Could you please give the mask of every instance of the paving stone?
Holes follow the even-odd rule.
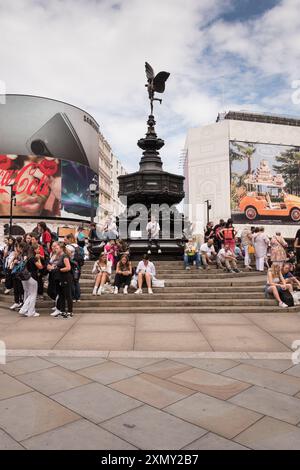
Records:
[[[215,373],[219,373],[238,365],[238,361],[234,361],[229,359],[217,359],[211,358],[213,359],[189,358],[176,358],[177,361],[195,368],[203,369]]]
[[[9,376],[4,373],[0,375],[0,400],[1,400],[23,394],[32,391],[32,389],[28,387],[19,381]]]
[[[138,374],[141,372],[123,365],[113,362],[109,361],[102,364],[96,365],[86,368],[79,370],[78,373],[95,381],[99,382],[103,384],[108,384],[122,380]]]
[[[253,351],[257,352],[260,351],[265,352],[269,351],[284,352],[290,350],[276,339],[275,339],[269,334],[265,332],[258,327],[254,325],[201,325],[201,331],[209,343],[215,351],[242,351],[249,352]]]
[[[223,376],[194,368],[173,376],[169,378],[170,381],[203,393],[211,396],[225,400],[248,388],[251,385],[236,380],[232,380],[224,377]]]
[[[159,450],[168,449],[180,449],[201,436],[207,432],[204,429],[200,428],[154,408],[145,405],[141,407],[121,415],[102,424],[101,426],[141,449]]]
[[[164,360],[164,361],[144,367],[141,370],[146,373],[150,374],[163,379],[169,377],[178,373],[183,372],[191,368],[192,367],[184,364],[183,364],[170,360]]]
[[[49,369],[45,369],[38,371],[18,376],[19,380],[24,383],[38,391],[46,395],[50,395],[74,388],[85,384],[90,383],[90,380],[80,375],[70,371],[58,366]]]
[[[204,436],[185,447],[184,450],[250,450],[245,447],[231,440],[226,439],[213,433],[209,433]]]
[[[251,321],[244,316],[240,314],[221,314],[215,313],[217,314],[192,314],[192,317],[199,326],[200,328],[204,325],[218,325],[216,326],[225,325],[251,325]]]
[[[134,334],[134,328],[130,326],[125,326],[96,324],[90,324],[86,325],[76,325],[55,345],[55,349],[92,350],[133,350]]]
[[[202,427],[208,430],[230,439],[240,433],[245,429],[261,418],[260,414],[218,399],[199,393],[194,395],[167,407],[164,411],[168,412],[189,422]]]
[[[245,314],[245,316],[253,322],[254,322],[265,330],[272,332],[287,333],[300,333],[300,318],[297,314],[289,312],[287,316],[280,313],[262,314],[258,312],[257,314]]]
[[[0,427],[16,440],[21,441],[33,436],[50,430],[71,422],[76,420],[80,417],[76,414],[37,392],[34,392],[0,401]]]
[[[77,324],[80,325],[101,324],[106,325],[118,325],[116,326],[124,325],[135,326],[135,314],[121,314],[115,313],[111,314],[90,313],[90,314],[81,316]]]
[[[141,405],[141,402],[138,401],[126,396],[99,383],[92,383],[67,391],[53,395],[52,398],[63,405],[71,409],[95,423],[99,423]]]
[[[135,350],[144,351],[211,351],[211,348],[203,335],[199,332],[143,332],[136,332],[135,339]]]
[[[295,365],[290,368],[289,369],[285,371],[285,374],[300,378],[300,364],[296,365]]]
[[[0,430],[0,450],[24,450],[24,448],[17,442],[13,439],[6,433],[4,431]]]
[[[272,389],[272,390],[291,395],[293,395],[300,391],[300,378],[289,376],[286,374],[282,374],[272,371],[246,364],[242,364],[222,373],[224,375],[230,377],[256,385]]]
[[[87,367],[94,365],[99,364],[106,362],[106,359],[101,357],[47,357],[47,360],[56,365],[60,365],[60,366],[70,370],[74,371]]]
[[[8,374],[12,376],[17,376],[28,372],[32,372],[48,368],[53,367],[53,365],[47,361],[38,357],[28,357],[17,360],[11,361],[4,365],[0,365],[0,369],[1,369]]]
[[[285,421],[295,425],[300,422],[300,399],[266,389],[260,387],[254,386],[229,400],[230,402],[265,415]]]
[[[158,408],[162,408],[194,393],[193,391],[179,385],[172,383],[144,373],[137,376],[115,383],[111,385],[112,388],[148,404]]]
[[[118,450],[133,450],[137,448],[96,425],[86,420],[82,419],[82,420],[77,421],[31,438],[22,442],[22,444],[26,449],[33,450]]]
[[[243,363],[248,364],[259,367],[264,368],[275,371],[276,372],[282,372],[287,370],[292,364],[291,360],[287,359],[241,359],[242,364]]]
[[[300,450],[300,429],[292,425],[270,417],[265,417],[250,427],[234,439],[236,442],[256,450]]]
[[[191,316],[186,314],[149,314],[145,315],[137,315],[136,322],[136,331],[166,331],[187,332],[200,331],[196,324],[193,320]]]
[[[134,369],[140,369],[146,366],[157,363],[161,362],[163,360],[160,358],[146,358],[140,357],[142,358],[136,357],[124,357],[120,358],[116,357],[112,357],[111,361],[119,363]]]

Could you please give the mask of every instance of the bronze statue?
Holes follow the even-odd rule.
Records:
[[[162,99],[155,98],[154,95],[155,92],[159,93],[163,93],[165,90],[165,83],[170,75],[170,73],[163,71],[159,72],[156,76],[153,69],[149,63],[145,62],[145,67],[146,75],[148,83],[145,86],[147,87],[151,106],[151,115],[153,115],[153,101],[158,101],[162,104]]]

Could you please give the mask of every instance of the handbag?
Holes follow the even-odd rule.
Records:
[[[249,245],[248,248],[248,253],[251,254],[255,254],[255,249],[253,245]]]

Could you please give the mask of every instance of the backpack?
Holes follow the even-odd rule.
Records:
[[[30,279],[31,275],[27,268],[27,262],[23,260],[24,261],[22,261],[13,267],[12,274],[14,274],[16,278],[20,280],[21,281],[26,281]]]
[[[290,292],[289,290],[284,290],[280,289],[279,292],[279,294],[281,301],[287,305],[289,306],[287,307],[293,307],[294,305],[294,300],[293,296]]]
[[[73,246],[75,250],[74,252],[73,261],[80,267],[82,267],[84,264],[84,256],[82,252],[82,251],[79,246],[77,246],[71,245]]]

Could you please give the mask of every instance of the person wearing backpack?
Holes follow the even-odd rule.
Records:
[[[220,235],[223,239],[224,247],[225,245],[229,246],[229,248],[234,254],[235,248],[235,244],[236,232],[233,226],[233,222],[232,219],[228,219],[227,223],[226,223],[225,227],[220,230]]]
[[[37,296],[38,288],[38,271],[44,268],[43,266],[39,252],[39,246],[36,244],[32,245],[27,245],[23,250],[22,257],[23,265],[15,275],[21,279],[24,291],[24,301],[23,305],[18,313],[27,317],[37,317],[40,315],[35,311],[36,305]]]
[[[73,278],[72,289],[72,297],[75,302],[80,302],[81,293],[80,290],[80,284],[81,268],[84,263],[84,256],[79,246],[76,242],[73,233],[66,236],[64,241],[66,245],[66,248],[70,254],[71,270]]]

